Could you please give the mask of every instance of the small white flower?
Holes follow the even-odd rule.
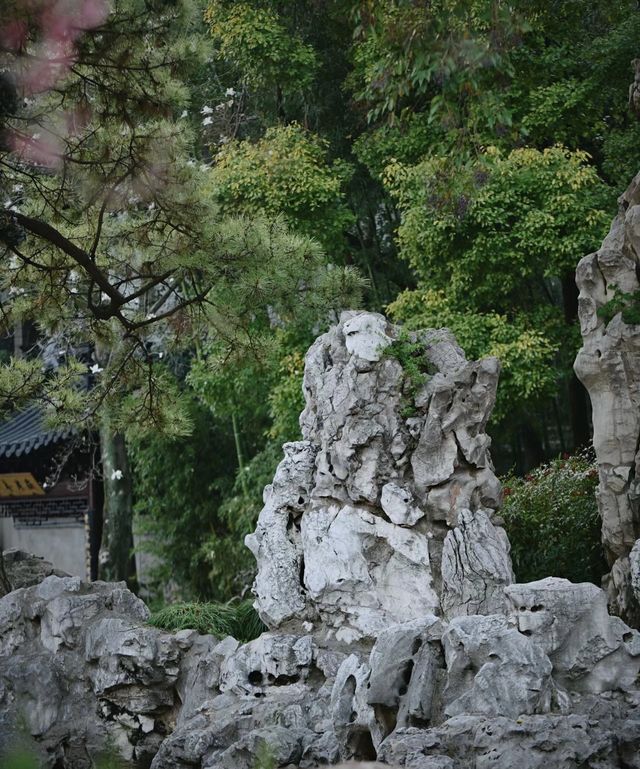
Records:
[[[90,372],[93,374],[98,374],[102,372],[103,368],[98,365],[100,364],[96,363],[90,366]]]
[[[31,138],[32,138],[33,141],[37,141],[41,138],[41,134],[39,133],[34,133]]]
[[[151,312],[153,313],[149,313],[146,317],[147,320],[152,320],[156,318],[157,317],[155,313]]]
[[[213,110],[210,106],[206,105],[201,109],[201,114],[206,115],[210,115],[213,111]]]
[[[236,92],[234,88],[230,87],[228,88],[227,88],[225,92],[225,96],[230,96],[232,97],[236,95]]]
[[[231,100],[230,100],[226,102],[226,106],[229,107],[229,108],[234,106],[234,102],[232,98]]]
[[[202,125],[205,126],[209,125],[213,123],[213,118],[209,116],[207,117],[205,117],[202,121]]]
[[[161,351],[159,354],[159,359],[162,359],[164,355],[163,351],[162,353]]]
[[[187,110],[183,110],[180,116],[180,119],[183,119],[188,117],[188,112]]]
[[[224,110],[225,106],[225,104],[224,102],[216,105],[215,109],[217,110],[215,111],[220,111]]]
[[[123,476],[123,471],[119,469],[115,469],[111,474],[111,480],[122,480]]]
[[[155,209],[155,202],[152,201],[147,207],[149,211],[151,211]]]

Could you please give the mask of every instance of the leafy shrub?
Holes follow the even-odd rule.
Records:
[[[623,323],[634,325],[640,324],[640,291],[627,293],[620,291],[616,286],[613,298],[597,310],[598,317],[602,318],[607,324],[620,312]]]
[[[607,569],[600,542],[600,522],[595,495],[598,478],[597,470],[591,458],[584,453],[555,460],[539,467],[523,478],[509,477],[503,479],[505,500],[502,513],[512,548],[513,565],[518,581],[526,582],[550,576],[564,577],[574,582],[588,581],[598,584]]]
[[[169,630],[194,629],[202,634],[210,634],[221,637],[232,636],[242,642],[247,642],[256,638],[266,629],[252,605],[251,600],[233,604],[201,603],[196,602],[171,604],[152,614],[148,623],[159,628]]]

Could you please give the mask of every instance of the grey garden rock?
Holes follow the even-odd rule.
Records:
[[[401,331],[372,313],[344,313],[339,324],[317,340],[307,355],[304,381],[306,406],[301,418],[303,440],[286,444],[254,533],[246,540],[257,560],[256,607],[271,630],[249,643],[198,635],[193,629],[170,634],[147,625],[148,608],[121,584],[92,583],[52,575],[0,598],[0,739],[16,733],[18,714],[25,713],[29,732],[41,749],[44,768],[89,769],[88,755],[109,743],[127,760],[152,769],[252,769],[261,764],[307,769],[344,760],[377,761],[411,769],[640,769],[640,635],[607,611],[607,593],[595,586],[553,578],[514,585],[507,538],[494,515],[500,504],[500,487],[492,469],[485,427],[494,400],[498,371],[496,360],[467,361],[448,330],[416,332],[409,341],[421,344],[425,380],[416,387],[403,374]],[[639,582],[637,545],[613,564],[625,565],[630,590]],[[633,482],[619,462],[607,476],[610,492]]]
[[[618,690],[628,690],[636,684],[640,666],[640,633],[628,627],[620,618],[608,615],[606,593],[591,583],[574,584],[564,579],[550,577],[533,583],[509,585],[505,591],[510,603],[511,614],[520,632],[525,634],[548,654],[553,664],[556,681],[573,690],[596,693]]]
[[[602,538],[610,569],[607,584],[610,607],[634,627],[640,627],[640,603],[632,589],[629,555],[640,534],[640,453],[638,449],[640,438],[640,325],[625,322],[619,311],[608,322],[600,311],[619,293],[632,294],[640,290],[638,271],[640,263],[640,173],[619,199],[618,213],[599,251],[583,258],[577,268],[576,279],[579,289],[579,315],[583,343],[574,365],[576,373],[589,392],[593,417],[593,441],[599,472],[598,505],[602,520]]]
[[[490,536],[493,562],[486,577],[500,587],[512,578],[506,536],[488,522],[501,501],[500,485],[493,471],[485,428],[494,403],[499,369],[496,358],[469,362],[447,329],[412,332],[407,338],[420,348],[424,382],[409,382],[401,365],[404,335],[380,314],[345,311],[338,324],[316,340],[305,357],[304,392],[306,404],[300,420],[304,440],[284,446],[285,456],[265,494],[265,502],[255,533],[245,540],[257,559],[256,606],[264,622],[274,629],[302,633],[302,622],[313,622],[319,639],[347,644],[375,638],[385,627],[441,611],[439,584],[443,543],[450,528],[457,526],[461,511],[467,509],[469,523],[481,508],[483,527],[468,526],[468,537],[480,538],[472,547],[481,553]],[[458,592],[450,585],[447,607],[452,613],[494,611],[493,590],[471,610],[466,585]]]
[[[120,583],[83,583],[79,578],[50,575],[37,585],[16,590],[0,600],[0,731],[13,732],[23,718],[28,732],[42,748],[42,766],[88,767],[88,753],[101,751],[107,743],[114,744],[126,760],[150,760],[173,725],[173,710],[177,702],[175,686],[180,671],[181,643],[178,637],[143,624],[149,615],[147,607]]]
[[[459,514],[457,526],[446,535],[442,556],[442,608],[445,617],[450,618],[461,615],[488,614],[505,611],[504,587],[515,580],[509,555],[510,547],[506,534],[502,528],[493,525],[488,515],[482,509],[473,513],[469,510],[462,510]]]
[[[46,577],[52,575],[63,577],[71,576],[65,572],[54,567],[50,562],[43,558],[18,549],[10,549],[3,552],[4,564],[8,580],[13,590],[38,584]]]
[[[443,693],[445,715],[477,714],[518,718],[521,714],[543,713],[551,711],[555,689],[552,677],[552,664],[542,648],[523,635],[502,615],[479,616],[454,617],[442,637],[447,671],[446,685]]]
[[[433,728],[425,729],[410,728],[397,730],[382,743],[378,755],[379,759],[392,765],[416,769],[554,769],[577,769],[584,766],[593,769],[629,769],[640,766],[638,759],[640,747],[640,724],[637,711],[621,717],[613,708],[604,718],[595,719],[583,714],[546,714],[522,715],[516,718],[461,715],[453,717]]]

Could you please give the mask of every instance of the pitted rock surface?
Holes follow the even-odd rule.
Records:
[[[619,211],[599,251],[583,258],[578,265],[576,279],[579,289],[579,314],[583,343],[574,365],[576,373],[589,392],[593,417],[593,441],[599,469],[598,504],[602,520],[602,537],[606,555],[611,569],[607,581],[610,606],[614,611],[636,627],[640,627],[640,603],[633,590],[629,555],[640,534],[640,336],[640,325],[625,322],[620,311],[608,323],[600,312],[618,293],[633,294],[640,290],[640,173],[619,200]]]
[[[78,578],[51,575],[35,586],[15,590],[0,600],[0,735],[17,731],[20,721],[42,748],[42,766],[89,767],[89,754],[100,752],[111,742],[126,760],[150,760],[174,722],[173,710],[179,701],[175,694],[182,655],[191,642],[182,635],[163,632],[143,624],[149,615],[147,607],[127,589],[124,583],[84,583]]]
[[[304,382],[307,405],[301,419],[304,440],[284,445],[284,458],[266,491],[257,529],[246,541],[257,558],[256,605],[270,630],[248,644],[199,635],[191,629],[172,634],[147,626],[147,607],[121,584],[92,583],[51,575],[35,586],[16,590],[0,599],[0,746],[17,733],[20,720],[39,747],[44,769],[91,769],[93,756],[109,745],[134,766],[156,769],[253,769],[261,765],[305,769],[345,761],[374,761],[418,769],[640,769],[640,634],[607,611],[607,594],[595,585],[554,578],[514,585],[507,538],[493,514],[500,502],[499,485],[492,470],[484,428],[492,406],[497,377],[496,361],[468,362],[447,331],[427,331],[409,338],[426,376],[418,389],[407,381],[398,354],[399,331],[378,314],[345,313],[339,325],[318,340],[308,352]],[[628,553],[630,587],[638,589],[639,546]]]
[[[266,492],[256,531],[245,540],[257,559],[256,606],[264,622],[273,628],[300,631],[300,622],[312,622],[316,637],[348,644],[373,638],[387,626],[441,611],[442,548],[448,531],[458,526],[463,510],[467,551],[481,554],[488,545],[492,551],[484,563],[486,582],[469,596],[469,581],[478,582],[475,558],[458,560],[453,574],[453,554],[447,550],[447,613],[492,613],[497,607],[493,592],[513,580],[506,534],[490,520],[500,501],[500,485],[493,471],[485,428],[494,403],[499,370],[496,358],[468,361],[447,329],[418,332],[405,336],[380,314],[345,312],[339,324],[318,339],[307,352],[304,379],[305,408],[300,419],[304,441],[284,445],[285,456]],[[410,382],[401,364],[404,339],[411,341],[413,359],[423,372],[423,382]],[[483,524],[472,525],[477,513]]]

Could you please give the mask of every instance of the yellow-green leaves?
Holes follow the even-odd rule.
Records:
[[[222,0],[211,0],[205,12],[205,20],[208,24],[217,47],[217,55],[219,59],[232,64],[241,72],[247,85],[253,88],[273,87],[278,86],[296,91],[303,91],[309,88],[314,79],[318,64],[315,50],[284,27],[276,13],[271,8],[257,7],[248,2],[226,2]]]
[[[344,232],[353,222],[353,216],[346,205],[345,187],[352,173],[351,167],[343,161],[329,162],[327,158],[328,146],[325,141],[307,131],[298,124],[268,128],[263,138],[255,142],[247,141],[232,142],[222,148],[211,171],[211,185],[213,193],[225,212],[255,213],[261,210],[272,216],[283,215],[289,225],[298,231],[318,238],[331,257],[345,249]]]
[[[395,320],[402,321],[409,329],[449,327],[469,358],[497,356],[502,364],[496,406],[493,413],[493,421],[498,421],[520,409],[523,405],[552,394],[556,386],[557,373],[554,367],[554,357],[558,351],[556,339],[558,317],[553,323],[553,316],[545,323],[522,312],[514,316],[491,311],[477,312],[453,304],[443,290],[423,289],[403,292],[387,309]]]

